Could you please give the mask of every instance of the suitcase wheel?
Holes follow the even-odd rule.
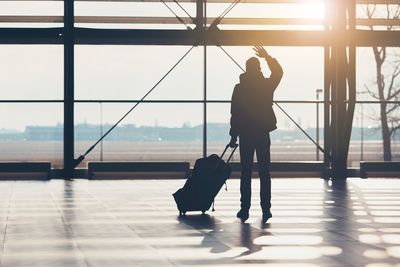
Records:
[[[186,211],[179,211],[179,216],[185,216],[186,215]]]

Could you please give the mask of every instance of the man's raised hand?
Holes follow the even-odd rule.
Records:
[[[261,46],[256,45],[256,46],[253,47],[253,49],[256,53],[256,55],[262,58],[263,58],[267,59],[265,58],[269,57],[269,55],[265,49]]]

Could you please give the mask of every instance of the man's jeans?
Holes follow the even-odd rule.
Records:
[[[241,135],[239,140],[240,147],[241,165],[242,169],[240,186],[241,198],[241,208],[249,211],[251,203],[251,182],[252,168],[254,157],[254,152],[256,152],[258,164],[258,168],[260,179],[260,202],[263,212],[269,211],[271,207],[271,188],[270,165],[271,158],[270,157],[270,147],[271,143],[269,133],[265,133],[261,134]]]

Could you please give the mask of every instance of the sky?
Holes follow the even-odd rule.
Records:
[[[100,99],[138,99],[157,82],[172,65],[186,52],[189,47],[175,46],[84,46],[75,46],[75,98],[79,100]],[[63,46],[28,45],[22,46],[0,45],[0,99],[46,99],[61,100],[63,96]],[[315,90],[323,87],[323,49],[319,47],[266,47],[267,51],[280,62],[284,70],[284,75],[275,95],[275,100],[315,100]],[[203,100],[203,47],[195,47],[188,56],[160,85],[148,99]],[[185,123],[197,125],[202,123],[203,108],[201,104],[142,104],[122,123],[142,125],[160,125],[172,127],[178,127]],[[0,118],[0,128],[22,130],[28,125],[54,125],[63,121],[63,104],[0,104]],[[208,100],[229,100],[241,70],[217,47],[207,47],[207,76]],[[170,16],[169,10],[159,3],[99,3],[77,2],[75,11],[77,16],[86,15],[141,16]],[[236,17],[307,17],[322,18],[323,7],[319,0],[315,3],[307,5],[254,5],[244,4],[232,10],[229,16]],[[131,104],[75,104],[75,123],[100,123],[102,109],[102,123],[113,123],[130,108]],[[62,2],[54,1],[33,2],[25,1],[0,1],[0,15],[62,15]],[[361,90],[365,84],[373,81],[374,71],[374,63],[370,49],[360,47],[357,51],[357,86]],[[281,104],[286,110],[304,126],[315,127],[315,104]],[[208,104],[208,121],[227,123],[229,119],[229,104]],[[243,66],[246,59],[255,55],[251,47],[224,47]],[[209,5],[208,16],[217,16],[227,5]],[[275,109],[280,127],[292,127],[279,110]],[[194,4],[182,4],[190,13],[194,15]],[[264,62],[262,66],[264,75],[269,76],[268,66]],[[78,25],[76,26],[115,27],[117,25]],[[125,26],[118,25],[118,27],[145,27],[131,25]],[[0,27],[15,26],[1,23]],[[39,26],[60,26],[55,24]],[[173,27],[184,27],[179,25]]]

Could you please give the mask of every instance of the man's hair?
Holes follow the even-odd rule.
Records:
[[[257,57],[253,57],[249,58],[246,62],[246,72],[252,72],[259,71],[260,69],[260,62]]]

